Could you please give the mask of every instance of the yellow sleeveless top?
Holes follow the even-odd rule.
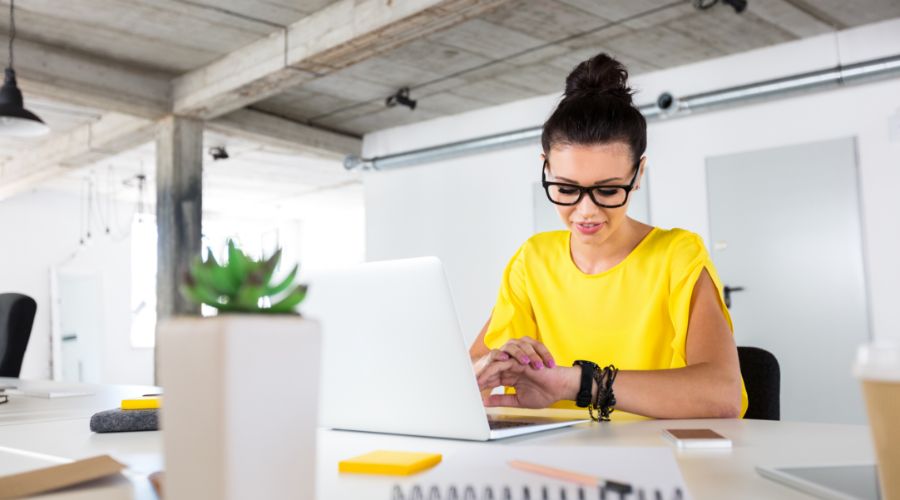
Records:
[[[559,366],[570,366],[577,359],[591,360],[602,366],[612,364],[622,370],[650,370],[686,367],[686,341],[693,288],[703,269],[707,270],[722,298],[722,285],[701,238],[687,230],[654,228],[627,257],[609,270],[593,275],[584,274],[571,259],[569,230],[535,234],[519,248],[505,269],[498,297],[484,341],[490,349],[498,348],[509,339],[529,336],[545,344]],[[552,406],[560,408],[576,408],[574,401],[559,401]],[[746,389],[742,387],[742,417],[748,407]],[[733,332],[732,320],[721,299],[720,306]]]

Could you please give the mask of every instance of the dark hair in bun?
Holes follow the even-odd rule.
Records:
[[[578,65],[567,77],[564,97],[548,120],[543,124],[542,145],[544,153],[548,155],[554,145],[590,145],[623,142],[629,145],[636,164],[646,149],[646,120],[632,102],[633,91],[627,84],[628,72],[622,64],[605,53],[601,53]]]

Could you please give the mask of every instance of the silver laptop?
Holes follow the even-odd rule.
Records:
[[[330,272],[308,273],[304,279],[311,287],[300,311],[307,317],[320,320],[322,326],[323,344],[320,402],[320,424],[328,428],[485,441],[568,426],[589,421],[534,418],[487,417],[442,266],[436,257],[368,263]]]
[[[768,478],[822,499],[843,500],[877,500],[881,498],[878,481],[876,465],[871,464],[855,464],[851,465],[814,466],[800,467],[757,467],[757,472],[764,477]]]

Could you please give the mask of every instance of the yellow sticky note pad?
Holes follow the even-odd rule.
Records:
[[[161,398],[159,397],[140,397],[142,398],[126,399],[122,400],[121,405],[121,410],[153,409],[156,409],[160,408]]]
[[[338,472],[395,475],[409,475],[430,468],[442,461],[442,455],[433,453],[378,450],[369,453],[338,462]]]

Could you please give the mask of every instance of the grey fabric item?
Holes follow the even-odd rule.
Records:
[[[113,409],[96,413],[91,417],[90,424],[90,430],[99,433],[141,431],[151,431],[159,429],[159,409],[131,410]]]

